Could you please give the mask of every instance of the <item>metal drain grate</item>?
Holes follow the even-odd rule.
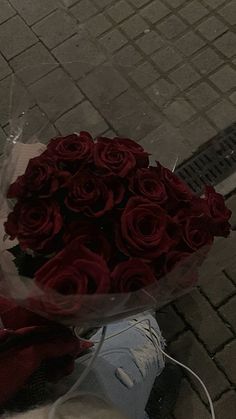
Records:
[[[207,147],[182,165],[177,168],[176,172],[196,193],[201,194],[206,184],[216,185],[236,171],[236,122],[216,136],[209,142]]]

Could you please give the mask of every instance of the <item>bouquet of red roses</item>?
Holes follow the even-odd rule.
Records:
[[[69,324],[93,323],[97,324],[156,306],[161,306],[192,287],[197,282],[197,267],[212,244],[215,236],[228,236],[230,229],[229,219],[231,214],[225,205],[223,197],[214,191],[213,187],[206,187],[205,197],[201,198],[195,195],[184,182],[168,169],[157,162],[155,166],[149,165],[149,155],[141,145],[130,139],[120,138],[111,139],[102,137],[94,139],[86,132],[52,139],[41,154],[29,160],[25,172],[10,185],[6,197],[14,202],[14,206],[5,223],[5,231],[11,240],[17,240],[16,245],[1,253],[1,267],[2,271],[1,292],[26,307],[49,318]],[[12,268],[12,256],[16,270]]]

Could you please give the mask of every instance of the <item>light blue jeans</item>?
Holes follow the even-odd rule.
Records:
[[[151,338],[147,322],[138,323],[140,320],[149,319],[154,333],[160,336],[161,334],[156,321],[153,316],[149,314],[145,314],[108,326],[106,337],[120,332],[127,328],[132,324],[136,325],[132,328],[116,336],[106,340],[96,361],[86,380],[82,383],[79,390],[95,394],[110,402],[131,419],[142,419],[147,418],[145,410],[155,379],[162,371],[164,367],[164,361],[160,352],[156,350]],[[86,355],[77,360],[76,370],[73,374],[74,378],[79,376],[91,358]],[[101,329],[93,336],[92,340],[97,341],[101,338]]]

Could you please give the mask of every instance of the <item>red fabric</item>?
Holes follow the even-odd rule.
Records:
[[[72,335],[69,329],[59,325],[51,323],[22,308],[18,307],[4,299],[0,299],[0,313],[4,326],[8,328],[11,324],[11,329],[0,329],[0,405],[2,405],[16,394],[40,366],[43,361],[47,363],[47,379],[50,381],[55,381],[72,372],[74,367],[74,360],[83,352],[93,345],[89,342],[82,341]],[[33,325],[34,321],[39,324]],[[18,326],[21,321],[21,327]]]

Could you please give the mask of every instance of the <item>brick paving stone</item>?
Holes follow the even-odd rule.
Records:
[[[77,26],[75,20],[64,11],[62,10],[57,10],[51,14],[38,23],[34,25],[33,29],[44,44],[51,49],[62,43],[66,39],[75,34],[77,30]]]
[[[4,149],[5,145],[6,135],[3,129],[0,126],[0,153],[2,153]]]
[[[37,39],[35,35],[19,16],[15,16],[1,25],[0,26],[0,50],[6,59],[10,59],[35,43],[36,43]],[[17,36],[13,36],[13,33],[17,34]]]
[[[146,33],[135,41],[138,46],[142,49],[144,53],[148,55],[159,49],[164,45],[164,41],[163,40],[156,32],[152,31],[151,31],[147,33]]]
[[[161,23],[157,25],[157,28],[166,38],[171,39],[177,37],[186,30],[187,26],[180,18],[174,15],[171,15],[171,16],[167,18]]]
[[[129,38],[132,39],[136,38],[136,37],[144,32],[148,27],[148,25],[146,21],[138,15],[137,14],[131,17],[121,24],[120,28],[124,31]]]
[[[218,11],[218,12],[229,24],[234,25],[236,24],[236,4],[234,0],[230,1],[232,2],[227,2],[225,6],[219,10]]]
[[[236,286],[236,261],[234,261],[234,262],[228,265],[225,269],[225,271],[230,278],[234,283]]]
[[[186,0],[166,0],[166,3],[173,8],[177,8],[182,5],[182,4],[186,2]]]
[[[215,363],[203,347],[194,336],[191,331],[187,331],[181,335],[175,342],[171,343],[169,349],[169,353],[175,357],[179,361],[190,367],[193,371],[199,375],[207,387],[213,399],[219,397],[229,386],[229,384],[222,372],[218,369]],[[202,389],[197,383],[193,376],[188,373],[189,378],[195,387],[197,387],[203,397],[205,397],[205,394]]]
[[[216,312],[204,297],[200,293],[197,289],[190,293],[192,294],[187,295],[180,299],[175,304],[179,312],[183,315],[185,319],[191,326],[195,332],[199,337],[205,344],[207,348],[211,353],[215,353],[215,351],[232,338],[232,334],[230,330],[225,325],[221,319]]]
[[[161,108],[169,103],[177,93],[178,91],[177,87],[172,83],[163,78],[161,78],[149,87],[146,91],[149,96],[154,103],[155,103]]]
[[[180,393],[173,413],[175,419],[187,419],[185,418],[192,419],[209,419],[209,413],[205,406],[197,394],[192,388],[186,379],[184,379],[181,384]]]
[[[13,9],[9,3],[9,1],[5,0],[1,0],[1,6],[0,21],[0,25],[3,22],[16,14],[15,10]]]
[[[198,116],[195,118],[190,122],[184,125],[181,129],[181,131],[187,140],[191,147],[192,151],[196,150],[199,146],[200,147],[211,138],[215,135],[217,134],[217,132],[213,126],[208,122],[204,116]]]
[[[195,111],[193,107],[183,98],[177,98],[168,106],[163,110],[165,114],[174,125],[178,127],[189,119],[195,114]]]
[[[126,45],[113,55],[113,59],[118,65],[123,66],[123,70],[125,70],[129,71],[131,65],[131,68],[141,61],[142,61],[143,58],[139,51],[134,47],[132,45],[128,44],[129,45]]]
[[[134,11],[132,7],[125,0],[121,0],[117,2],[112,6],[108,9],[107,8],[106,12],[116,23],[119,23],[126,19],[134,13]]]
[[[108,30],[112,27],[112,23],[101,13],[92,17],[87,21],[86,26],[88,30],[91,34],[92,36],[97,37],[99,36]]]
[[[209,84],[205,82],[202,82],[187,92],[187,95],[189,99],[198,109],[202,109],[209,106],[214,102],[216,101],[219,96],[219,95]]]
[[[194,1],[196,0],[189,2],[179,11],[179,14],[191,24],[194,24],[208,14],[209,12],[206,7],[205,7],[198,1]]]
[[[43,76],[51,71],[57,64],[54,58],[43,45],[39,42],[11,60],[10,63],[11,66],[18,75],[21,80],[27,85],[31,84]]]
[[[117,134],[114,130],[113,130],[109,129],[107,130],[102,134],[106,137],[109,138],[113,138],[118,135]]]
[[[226,1],[224,0],[203,0],[204,3],[208,6],[213,9],[215,9],[219,6],[223,4]]]
[[[68,8],[72,6],[77,2],[79,1],[77,0],[62,0],[62,1],[66,8],[67,7]]]
[[[161,19],[163,18],[170,13],[170,12],[169,8],[165,6],[162,2],[158,0],[155,0],[143,8],[140,12],[141,16],[142,16],[146,19],[152,23],[156,23],[157,22]]]
[[[236,226],[236,194],[234,194],[226,201],[227,203],[228,208],[232,211],[232,215],[231,216],[230,222],[233,228],[235,228]]]
[[[105,55],[96,43],[86,37],[81,39],[80,35],[75,35],[53,50],[53,52],[56,57],[62,64],[74,79],[77,80],[83,76],[105,60]]]
[[[183,321],[179,315],[175,312],[174,308],[170,305],[166,306],[168,307],[165,307],[156,313],[156,319],[165,339],[169,342],[175,338],[175,336],[182,332],[183,332],[186,327],[185,323]]]
[[[202,281],[201,282],[201,288],[204,293],[213,305],[217,307],[218,306],[222,304],[226,300],[235,293],[235,288],[232,283],[225,275],[223,272],[219,272],[218,274],[214,275],[214,279],[210,276]]]
[[[59,2],[54,0],[20,0],[22,1],[15,0],[11,0],[11,2],[14,7],[26,22],[27,24],[31,25],[38,21],[50,13],[58,7]]]
[[[171,170],[183,161],[187,159],[191,156],[191,150],[187,143],[185,143],[184,138],[181,134],[179,129],[175,127],[168,121],[164,120],[159,127],[154,130],[140,141],[140,142],[147,151],[152,154],[152,164],[155,164],[155,160],[160,161],[163,165],[167,167]],[[165,151],[168,150],[168,153]]]
[[[228,391],[227,393],[223,394],[219,400],[214,404],[216,416],[216,418],[221,419],[232,419],[232,413],[233,415],[235,411],[236,413],[236,402],[235,391]]]
[[[182,61],[182,58],[180,54],[171,46],[167,46],[167,47],[160,50],[153,54],[151,58],[158,67],[160,69],[165,73],[170,70]]]
[[[223,54],[228,57],[231,57],[235,55],[236,51],[235,47],[236,43],[236,33],[232,32],[233,31],[228,31],[228,32],[224,34],[214,42],[215,47]]]
[[[134,80],[139,87],[143,88],[152,83],[159,78],[159,74],[154,67],[148,62],[144,62],[144,63],[140,65],[132,72],[131,76],[133,80]]]
[[[112,100],[123,92],[128,89],[129,86],[125,79],[121,76],[119,72],[109,65],[105,66],[99,67],[90,73],[90,74],[78,81],[78,85],[92,103],[98,108],[104,104],[108,104]]]
[[[186,56],[188,57],[192,55],[197,51],[202,48],[205,44],[203,40],[195,33],[191,31],[190,31],[175,42],[175,46]]]
[[[201,52],[192,59],[192,62],[195,66],[201,73],[205,75],[211,72],[217,68],[223,63],[223,59],[211,48],[210,47],[205,49]]]
[[[74,106],[78,103],[82,101],[83,97],[82,93],[80,91],[65,72],[61,69],[57,69],[42,78],[34,84],[30,86],[30,90],[37,103],[44,111],[51,121],[53,119],[55,120],[62,114]]]
[[[212,278],[221,271],[223,270],[228,272],[228,269],[233,269],[233,264],[234,258],[236,261],[236,231],[232,231],[230,236],[226,239],[222,238],[216,238],[206,260],[199,269],[200,273],[200,278],[207,278],[210,274]],[[236,271],[236,264],[234,268]],[[235,280],[236,283],[236,277]]]
[[[129,1],[134,7],[139,8],[143,7],[145,5],[149,2],[151,1],[149,0],[129,0]]]
[[[236,332],[236,309],[235,311],[236,303],[236,296],[234,296],[223,306],[221,307],[219,311],[226,322],[230,324],[234,331]]]
[[[236,107],[232,105],[228,100],[222,99],[220,102],[210,109],[207,113],[208,117],[213,121],[218,128],[223,129],[230,125],[231,123],[235,122],[236,116]]]
[[[227,31],[227,26],[220,20],[213,16],[212,16],[202,22],[197,28],[198,30],[207,40],[212,41],[214,40]]]
[[[102,117],[92,105],[87,101],[83,102],[73,109],[69,111],[57,120],[55,125],[61,133],[62,135],[69,134],[72,132],[78,132],[82,130],[86,130],[90,132],[94,136],[100,135],[108,129],[108,127],[106,123]]]
[[[236,106],[236,92],[235,92],[230,95],[230,99]]]
[[[227,91],[232,89],[236,90],[236,70],[230,66],[231,65],[226,64],[210,77],[210,80],[223,92],[227,92]]]
[[[226,345],[222,351],[218,353],[215,357],[217,361],[221,367],[225,372],[230,381],[235,385],[236,385],[236,364],[235,360],[236,348],[236,338],[234,341]]]
[[[123,46],[128,42],[126,38],[122,33],[121,31],[117,29],[113,29],[104,35],[100,38],[100,44],[105,48],[106,48],[109,53],[113,53],[117,50],[121,48]]]
[[[114,3],[114,0],[94,0],[94,2],[99,9],[102,10],[106,9],[109,6],[113,3]]]
[[[12,71],[7,62],[0,53],[0,80],[4,78],[12,72],[10,71]]]
[[[179,67],[175,70],[170,73],[170,77],[173,82],[182,90],[184,90],[189,87],[198,80],[199,80],[200,76],[199,75],[195,70],[193,66],[187,63],[186,63]]]
[[[129,89],[114,100],[107,106],[101,109],[101,112],[110,123],[113,128],[121,135],[131,136],[138,140],[146,135],[156,127],[160,125],[162,119],[159,113],[152,108],[150,104],[143,100],[141,96],[134,89]]]
[[[90,18],[91,17],[97,14],[98,10],[97,8],[91,0],[83,0],[78,2],[70,9],[73,14],[78,20],[79,22],[83,22]]]

